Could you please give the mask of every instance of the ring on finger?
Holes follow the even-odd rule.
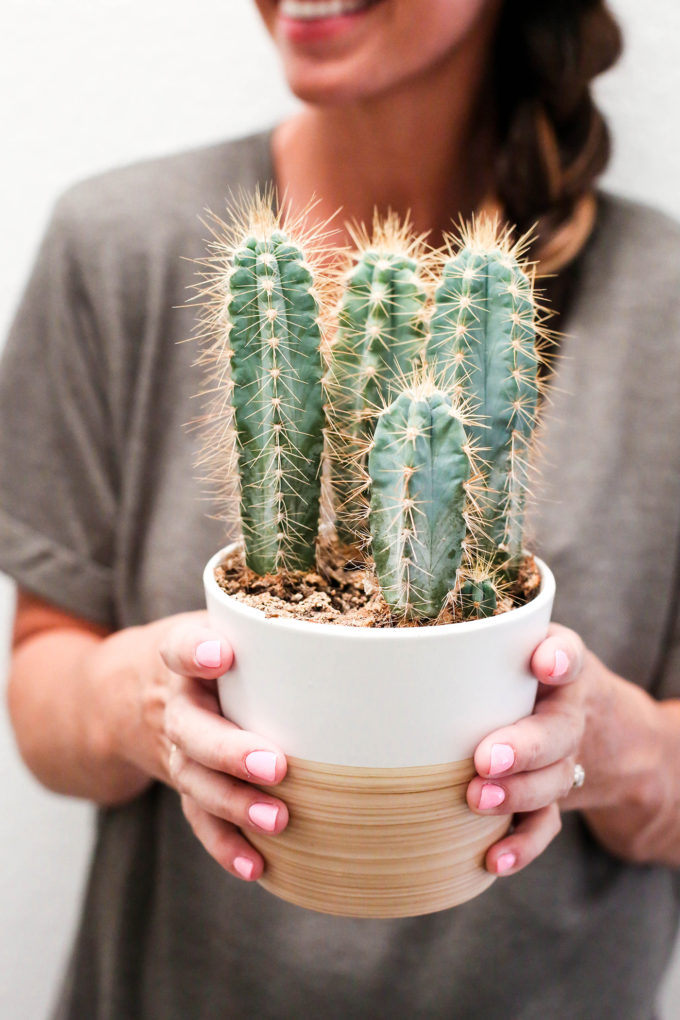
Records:
[[[585,770],[582,764],[576,762],[574,766],[572,785],[572,790],[581,788],[584,784],[586,776]]]

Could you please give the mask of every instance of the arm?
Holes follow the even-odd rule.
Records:
[[[139,627],[111,636],[102,628],[68,614],[20,591],[18,595],[8,691],[9,710],[19,749],[27,766],[44,785],[56,792],[87,798],[102,804],[113,804],[133,798],[148,785],[151,777],[117,754],[113,734],[125,731],[130,727],[136,679],[134,665],[145,642]]]
[[[554,625],[548,638],[535,650],[531,667],[539,682],[539,693],[534,715],[485,737],[476,750],[475,759],[478,775],[468,787],[468,801],[473,810],[495,814],[519,813],[515,831],[488,851],[487,868],[498,873],[515,873],[535,858],[560,830],[559,809],[580,809],[595,837],[614,855],[633,862],[680,866],[680,700],[657,702],[640,688],[609,671],[582,643],[574,632]],[[581,789],[571,790],[575,761],[584,765],[587,780]],[[494,745],[504,750],[494,756],[504,758],[494,770],[491,757]],[[496,807],[480,808],[485,787],[485,799],[497,799]]]
[[[215,679],[229,668],[233,655],[226,641],[209,629],[206,612],[184,614],[112,634],[20,592],[17,610],[9,688],[9,706],[18,745],[29,768],[49,789],[111,805],[123,803],[142,793],[155,778],[175,787],[181,795],[183,810],[197,837],[220,864],[242,879],[258,879],[265,863],[240,832],[253,829],[279,833],[288,822],[286,805],[249,784],[276,785],[287,770],[284,756],[272,743],[240,729],[219,714]]]

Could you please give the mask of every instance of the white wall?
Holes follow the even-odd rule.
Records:
[[[0,200],[3,243],[0,247],[0,331],[4,334],[50,207],[57,194],[71,182],[108,166],[241,133],[277,120],[294,104],[286,95],[271,47],[260,28],[249,0],[4,0],[0,55],[0,129],[4,155],[0,170]],[[31,780],[18,761],[4,716],[0,716],[0,766],[4,838],[0,846],[0,1017],[43,1018],[75,921],[90,833],[90,812],[86,806],[48,795]],[[612,5],[622,18],[628,37],[628,52],[620,67],[601,83],[601,100],[610,114],[616,137],[616,155],[607,180],[611,187],[652,202],[680,217],[680,127],[675,99],[680,93],[680,63],[675,52],[680,40],[680,7],[675,0],[618,0]],[[12,595],[10,584],[0,582],[0,646],[6,647]],[[677,970],[664,998],[666,1020],[680,1017],[680,977]]]

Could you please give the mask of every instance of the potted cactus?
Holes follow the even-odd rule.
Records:
[[[394,217],[356,234],[357,252],[335,272],[323,238],[309,237],[272,210],[271,195],[258,195],[228,234],[218,221],[202,293],[207,295],[211,407],[203,463],[228,509],[238,508],[239,539],[212,557],[203,576],[212,621],[227,634],[235,650],[235,665],[219,682],[221,708],[230,719],[277,742],[288,756],[288,773],[278,791],[290,808],[290,825],[277,837],[248,833],[267,863],[261,884],[294,904],[348,916],[394,917],[425,913],[455,905],[479,893],[494,880],[482,867],[485,850],[507,829],[507,819],[475,816],[464,802],[475,744],[489,732],[531,712],[537,687],[527,667],[532,650],[546,634],[555,586],[548,568],[524,554],[522,534],[527,465],[538,402],[541,322],[530,272],[507,234],[486,218],[475,223],[443,253],[432,253]]]

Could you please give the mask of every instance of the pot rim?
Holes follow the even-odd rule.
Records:
[[[481,619],[427,627],[386,628],[356,627],[350,625],[325,623],[279,617],[267,617],[262,610],[246,605],[224,591],[217,583],[213,572],[225,556],[239,543],[232,542],[222,548],[210,558],[204,569],[203,580],[206,592],[241,617],[293,632],[352,638],[363,641],[371,640],[382,641],[398,638],[407,641],[440,639],[456,633],[463,635],[474,629],[479,632],[485,629],[498,631],[512,625],[512,621],[539,611],[553,600],[555,592],[555,580],[552,571],[539,557],[534,557],[541,576],[541,588],[537,596],[530,602],[500,615]]]

